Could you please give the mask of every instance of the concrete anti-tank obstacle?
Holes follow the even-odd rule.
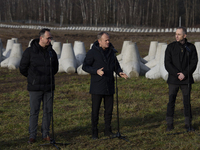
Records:
[[[52,47],[55,51],[57,55],[57,58],[60,59],[62,48],[61,42],[54,42],[52,46]]]
[[[157,47],[156,52],[155,58],[149,61],[145,64],[147,67],[152,68],[158,64],[160,57],[160,55],[162,47],[163,44],[167,44],[165,43],[158,43]]]
[[[14,40],[8,39],[7,42],[6,47],[6,49],[3,53],[3,57],[4,55],[7,59],[10,55],[10,53],[14,43]]]
[[[144,56],[144,60],[149,61],[150,61],[155,58],[157,48],[158,42],[159,41],[152,41],[151,40],[148,54],[145,58]]]
[[[65,72],[63,68],[61,63],[61,59],[58,59],[59,64],[59,68],[58,72],[61,73],[61,72]]]
[[[61,61],[60,59],[60,64],[62,65],[62,69],[67,73],[75,73],[76,71],[77,64],[73,48],[71,43],[64,43],[62,47],[61,58],[60,56]]]
[[[160,55],[159,59],[160,58],[156,66],[155,66],[148,71],[145,75],[146,78],[153,79],[157,79],[162,77],[165,81],[167,79],[168,73],[165,69],[164,65],[164,61],[165,51],[167,46],[166,42],[164,45],[163,43],[160,51]]]
[[[139,75],[142,76],[144,76],[146,73],[147,72],[151,69],[147,66],[145,64],[147,61],[143,59],[140,55],[139,50],[136,43],[132,43],[135,45],[135,49],[137,53],[138,59],[140,66],[140,71]]]
[[[18,43],[18,38],[11,38],[11,40],[14,40],[14,43]]]
[[[9,57],[5,59],[1,62],[1,67],[6,68],[8,67]]]
[[[138,77],[140,72],[140,63],[139,63],[137,51],[134,43],[130,44],[127,47],[127,49],[125,53],[123,54],[122,59],[123,63],[122,64],[123,71],[126,73],[129,78],[134,77]]]
[[[51,45],[55,44],[53,43],[56,42],[55,40],[51,40]]]
[[[74,44],[74,52],[76,59],[78,67],[79,66],[82,64],[85,58],[86,54],[85,45],[84,47],[84,42],[79,41],[75,41]]]
[[[162,49],[160,55],[160,60],[159,64],[161,64],[159,66],[160,70],[159,68],[161,75],[161,77],[166,81],[168,78],[168,73],[166,69],[165,68],[164,61],[165,57],[165,53],[167,46],[167,44],[163,44],[162,47]]]
[[[118,55],[117,56],[118,61],[122,60],[123,53],[126,53],[127,47],[127,46],[133,42],[130,41],[124,41],[122,47],[121,53]]]
[[[196,69],[193,74],[194,81],[197,82],[195,81],[200,81],[200,61],[198,61],[198,63]],[[195,42],[194,44],[196,48],[198,56],[199,60],[200,59],[200,42]]]
[[[15,43],[14,42],[13,47],[10,54],[8,65],[8,69],[17,69],[19,66],[22,55],[23,52],[22,47],[20,43]]]
[[[83,65],[82,63],[77,69],[77,74],[80,75],[87,75],[90,74],[86,72],[82,69],[82,65]]]
[[[148,62],[140,56],[139,50],[136,43],[133,44],[135,44],[135,48],[137,53],[138,59],[139,61],[145,64],[146,63]]]

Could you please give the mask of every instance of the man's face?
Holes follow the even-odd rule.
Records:
[[[47,31],[45,31],[44,35],[40,37],[40,43],[42,47],[45,47],[49,45],[52,39],[51,33]]]
[[[108,48],[109,47],[110,39],[108,35],[107,34],[103,34],[99,40],[98,38],[99,46],[102,47],[104,49]]]
[[[177,42],[179,42],[183,40],[185,37],[186,39],[186,34],[184,34],[182,29],[177,29],[176,32],[175,37]]]

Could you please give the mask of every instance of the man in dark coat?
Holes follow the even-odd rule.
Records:
[[[58,61],[57,56],[55,52],[52,48],[51,42],[52,38],[50,31],[51,30],[44,28],[46,29],[42,29],[39,33],[39,39],[35,39],[31,42],[31,46],[24,51],[20,64],[19,68],[22,75],[26,76],[28,81],[27,90],[29,91],[30,99],[30,112],[29,127],[29,131],[30,135],[28,143],[30,144],[35,142],[36,136],[37,135],[38,117],[40,108],[41,100],[43,103],[43,111],[42,130],[41,128],[42,136],[43,140],[50,141],[49,132],[50,123],[51,121],[53,101],[53,92],[55,88],[54,77],[58,70]]]
[[[102,98],[104,99],[104,106],[105,132],[104,132],[106,136],[110,136],[113,135],[111,128],[111,123],[113,107],[113,95],[115,91],[114,88],[114,77],[113,75],[114,71],[120,76],[126,79],[127,75],[123,73],[118,61],[115,55],[116,51],[113,46],[110,42],[110,39],[108,33],[104,32],[100,32],[97,36],[98,41],[94,42],[94,43],[91,50],[89,50],[83,63],[83,70],[91,74],[90,93],[92,96],[92,113],[91,117],[92,123],[92,138],[97,140],[98,136],[98,128],[97,128],[99,117],[99,111]]]
[[[179,88],[181,89],[183,97],[184,110],[185,122],[185,127],[187,131],[191,131],[194,130],[191,125],[192,117],[190,100],[191,86],[194,82],[193,76],[192,75],[196,68],[198,60],[197,53],[195,46],[187,41],[186,37],[187,31],[184,27],[178,27],[176,31],[176,36],[175,34],[176,41],[169,44],[165,52],[165,67],[169,74],[167,82],[169,87],[169,102],[167,106],[167,113],[166,117],[167,125],[167,131],[171,131],[173,128],[174,130],[173,121],[175,104],[176,98]]]

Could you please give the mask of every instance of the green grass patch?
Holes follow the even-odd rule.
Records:
[[[94,149],[102,150],[107,149],[115,150],[116,149],[136,149],[140,150],[149,149],[162,150],[171,149],[200,149],[199,139],[200,141],[199,126],[200,125],[199,110],[200,96],[199,91],[200,87],[199,83],[193,84],[191,98],[193,118],[193,125],[196,130],[194,133],[189,133],[185,132],[184,125],[183,104],[181,91],[179,91],[176,102],[174,122],[175,129],[171,133],[177,133],[181,132],[181,134],[169,135],[166,131],[166,123],[165,118],[168,99],[168,85],[163,79],[151,80],[147,79],[144,77],[134,78],[125,80],[121,78],[118,78],[118,91],[120,126],[120,133],[127,138],[130,142],[117,138],[105,140],[104,133],[104,112],[103,101],[101,106],[99,120],[99,134],[100,140],[91,140],[91,95],[89,94],[90,80],[90,76],[79,76],[75,74],[60,73],[56,75],[56,87],[54,101],[54,122],[55,138],[56,142],[71,143],[67,147],[58,145],[63,150],[79,149],[83,150]],[[29,95],[26,89],[26,78],[21,75],[17,69],[12,71],[5,69],[0,69],[1,76],[0,79],[0,149],[5,150],[44,150],[55,149],[55,146],[40,146],[38,145],[43,144],[40,133],[42,121],[42,107],[39,116],[37,142],[31,145],[27,144],[29,136],[28,130],[29,122]],[[116,133],[118,125],[117,120],[116,94],[115,96],[112,124],[113,132]]]

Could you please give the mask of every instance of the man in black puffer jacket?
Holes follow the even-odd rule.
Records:
[[[171,131],[173,128],[174,130],[173,121],[175,104],[176,98],[179,88],[181,89],[183,97],[184,110],[185,120],[185,129],[186,127],[187,131],[191,131],[194,130],[191,125],[192,117],[190,100],[191,86],[194,82],[193,76],[192,75],[196,68],[198,60],[197,53],[195,46],[191,43],[187,42],[186,35],[187,30],[183,27],[179,27],[176,31],[176,36],[175,34],[176,41],[169,44],[165,52],[165,67],[169,74],[167,82],[169,87],[169,102],[167,106],[167,113],[166,117],[167,125],[167,131]]]
[[[92,94],[92,114],[91,118],[92,122],[92,138],[97,140],[98,136],[98,130],[97,128],[99,116],[99,111],[102,98],[104,99],[104,104],[105,112],[104,110],[105,128],[105,135],[108,136],[114,135],[113,134],[111,130],[111,123],[113,107],[113,95],[115,91],[114,88],[114,77],[113,75],[114,71],[120,76],[126,79],[127,75],[123,73],[118,61],[115,55],[116,51],[110,42],[109,35],[105,32],[101,32],[97,35],[98,41],[94,42],[94,43],[91,50],[89,50],[83,63],[83,70],[91,74],[90,94]]]
[[[55,88],[54,75],[57,73],[58,69],[58,62],[57,55],[53,49],[52,48],[51,42],[52,38],[50,31],[51,30],[44,28],[46,29],[42,29],[39,33],[39,39],[35,39],[31,42],[31,46],[24,51],[20,64],[19,68],[22,75],[26,76],[28,81],[27,90],[29,91],[30,99],[30,110],[29,131],[30,135],[28,143],[34,143],[36,138],[37,132],[38,120],[38,116],[40,108],[41,100],[43,103],[43,111],[42,130],[41,128],[42,136],[43,140],[50,141],[49,133],[49,129],[51,120],[52,112],[53,99],[52,95]]]

